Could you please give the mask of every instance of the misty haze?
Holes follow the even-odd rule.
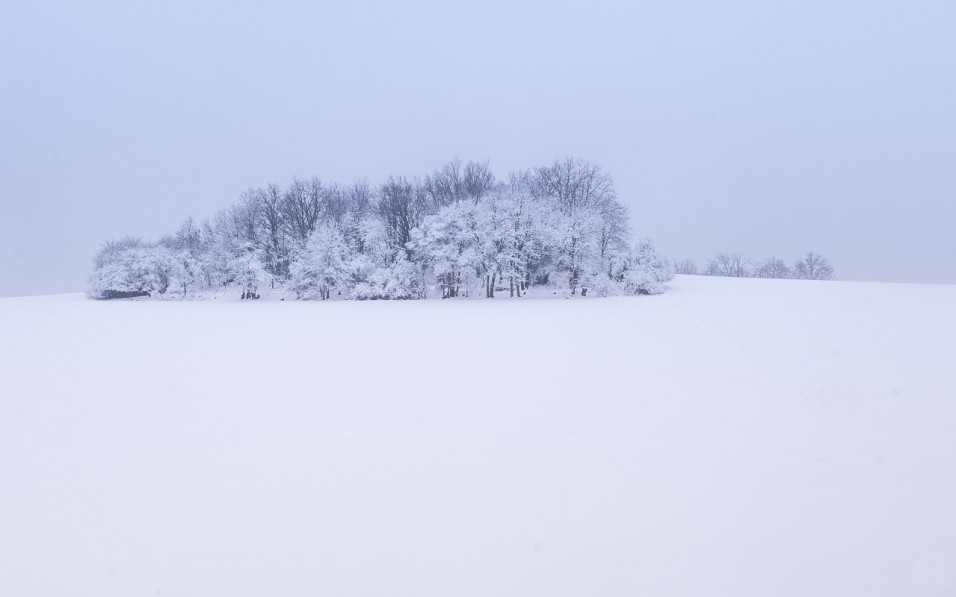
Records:
[[[956,234],[956,4],[942,2],[502,3],[240,3],[13,2],[0,18],[0,473],[0,595],[155,596],[362,595],[947,596],[956,594]]]

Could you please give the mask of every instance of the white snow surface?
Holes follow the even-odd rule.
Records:
[[[185,301],[91,301],[75,295],[0,299],[0,595],[9,596],[648,596],[914,596],[956,594],[956,286],[677,277],[667,295],[600,299],[371,302]]]

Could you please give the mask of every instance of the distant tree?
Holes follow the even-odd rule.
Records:
[[[675,274],[690,275],[698,275],[698,269],[695,263],[689,259],[686,259],[679,261],[674,260],[673,267]]]
[[[720,267],[715,259],[712,259],[707,261],[707,262],[704,266],[700,271],[700,275],[709,276],[718,276],[722,275],[720,272]]]
[[[791,269],[786,264],[783,260],[775,257],[770,257],[756,266],[754,269],[754,276],[761,278],[793,278]]]
[[[812,251],[808,251],[803,258],[795,263],[793,269],[795,278],[814,280],[829,280],[833,278],[833,269],[828,260],[821,255]]]
[[[750,273],[749,262],[741,254],[737,253],[730,254],[724,253],[719,253],[715,259],[709,262],[705,271],[707,275],[712,275],[728,277],[749,277]]]

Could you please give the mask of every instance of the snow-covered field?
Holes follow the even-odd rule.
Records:
[[[0,593],[7,596],[565,596],[907,596],[956,594],[956,287],[678,277],[664,296],[613,299],[302,303],[259,301],[88,301],[77,295],[0,300]]]

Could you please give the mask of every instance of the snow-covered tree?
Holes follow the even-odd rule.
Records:
[[[94,260],[95,267],[89,281],[90,295],[96,298],[117,298],[149,294],[164,295],[170,287],[176,268],[175,258],[169,249],[160,245],[150,245],[138,240],[129,238],[117,243],[106,243]]]
[[[425,274],[422,262],[414,262],[406,256],[412,249],[410,238],[404,246],[400,244],[393,230],[388,227],[388,220],[376,215],[362,220],[357,226],[361,236],[362,252],[354,252],[347,264],[348,273],[352,285],[350,294],[351,298],[362,300],[388,300],[421,298],[425,291]]]
[[[601,273],[608,275],[612,267],[612,261],[619,261],[620,255],[627,252],[627,239],[629,232],[626,207],[619,202],[611,177],[595,165],[571,157],[522,175],[522,180],[531,194],[540,199],[548,206],[546,228],[551,235],[547,247],[536,268],[537,279],[556,281],[560,278],[573,295],[580,291],[586,294],[588,285],[594,288],[607,286],[600,278]]]
[[[348,293],[351,283],[349,267],[350,250],[341,228],[332,221],[318,227],[311,236],[303,252],[291,266],[289,287],[301,299],[330,299],[332,291]]]
[[[628,248],[629,226],[625,206],[618,200],[611,178],[594,164],[568,157],[547,167],[519,172],[498,183],[486,163],[452,161],[421,180],[398,176],[375,188],[364,182],[344,186],[316,178],[295,180],[284,190],[276,183],[244,191],[236,202],[199,224],[189,217],[177,232],[151,244],[133,239],[108,244],[96,257],[90,292],[105,294],[149,293],[163,295],[171,288],[185,297],[203,290],[236,288],[242,296],[258,296],[259,287],[283,288],[302,298],[318,298],[401,299],[427,297],[433,287],[441,297],[493,297],[503,289],[518,298],[535,285],[545,285],[579,295],[622,293],[626,275],[635,275],[635,257]]]
[[[357,283],[351,291],[351,297],[358,300],[404,300],[421,298],[424,290],[423,281],[423,273],[420,267],[406,258],[403,252],[399,252],[390,264],[377,266],[369,272],[364,281]]]
[[[267,283],[268,275],[263,265],[260,253],[255,246],[250,243],[242,243],[228,262],[229,279],[237,285],[243,296],[258,295],[259,288]]]
[[[534,197],[520,180],[514,178],[508,188],[503,190],[499,199],[500,208],[504,216],[503,238],[505,243],[502,275],[508,277],[510,294],[520,296],[531,284],[531,274],[549,248],[549,235],[546,227],[548,222],[545,204]]]
[[[470,233],[465,215],[468,207],[452,202],[440,208],[435,214],[424,217],[421,225],[411,232],[410,247],[426,266],[430,267],[436,279],[442,299],[459,296],[473,263],[473,238]]]
[[[657,253],[652,241],[648,239],[641,239],[633,249],[631,262],[623,276],[624,291],[630,294],[660,294],[665,291],[667,282],[671,281],[674,277],[674,272],[669,261]]]

